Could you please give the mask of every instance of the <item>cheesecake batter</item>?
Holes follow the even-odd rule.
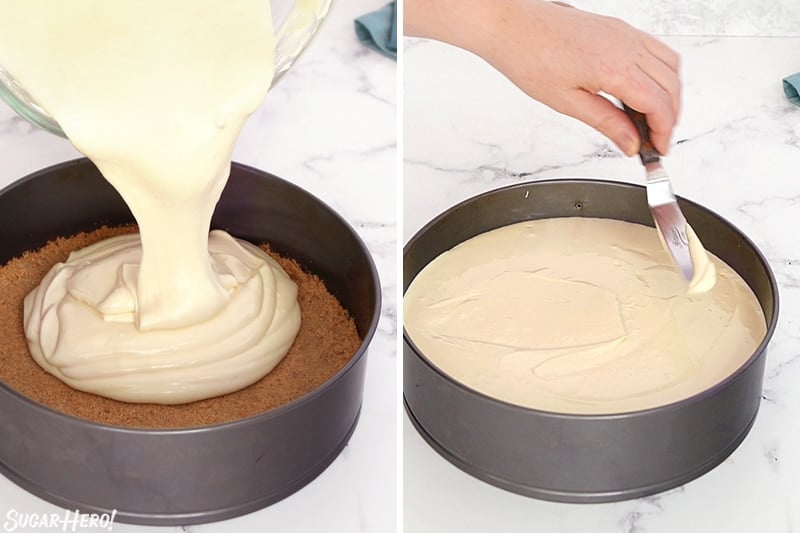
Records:
[[[710,291],[715,285],[717,278],[716,268],[709,257],[707,252],[691,226],[687,224],[686,229],[690,255],[694,269],[693,277],[689,282],[687,291],[691,294],[698,294]],[[666,251],[667,249],[666,245],[663,241],[663,234],[659,231],[657,232],[662,242]]]
[[[512,224],[469,239],[437,257],[417,275],[404,296],[404,325],[412,341],[441,370],[471,388],[506,402],[548,411],[579,414],[622,413],[668,404],[705,390],[731,374],[749,358],[766,334],[765,318],[756,298],[744,281],[722,261],[708,253],[708,259],[716,272],[716,283],[701,282],[708,291],[689,291],[653,228],[615,220],[579,218],[555,218]]]
[[[285,354],[301,325],[294,282],[266,254],[221,232],[209,235],[210,219],[229,174],[232,148],[244,120],[261,103],[273,76],[274,37],[267,0],[141,0],[134,2],[109,2],[105,0],[0,0],[0,63],[60,125],[74,145],[89,157],[121,194],[138,222],[141,237],[113,239],[72,255],[65,264],[59,264],[25,300],[25,329],[32,355],[41,366],[75,388],[130,402],[183,403],[237,390],[263,377]]]

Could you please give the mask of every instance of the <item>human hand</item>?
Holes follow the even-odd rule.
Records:
[[[668,151],[670,138],[680,111],[679,56],[660,41],[620,20],[585,12],[560,3],[540,0],[405,0],[405,29],[408,34],[437,39],[471,51],[486,60],[529,95],[556,110],[585,122],[607,136],[628,156],[638,152],[640,140],[634,125],[621,110],[599,93],[610,94],[647,116],[653,144],[662,155]]]
[[[530,96],[558,111],[583,121],[608,137],[627,155],[634,155],[639,149],[639,136],[633,124],[622,111],[599,93],[607,93],[646,115],[653,144],[662,155],[668,153],[670,138],[679,115],[681,86],[678,54],[650,35],[634,28],[621,20],[589,13],[563,5],[529,0],[513,0],[497,3],[500,10],[492,37],[484,40],[475,51],[499,70]]]

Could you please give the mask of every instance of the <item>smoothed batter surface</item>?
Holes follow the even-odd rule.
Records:
[[[749,358],[766,334],[766,323],[759,302],[744,281],[723,262],[709,253],[717,271],[717,282],[709,292],[691,295],[662,246],[655,228],[615,220],[583,218],[555,218],[513,224],[469,239],[437,257],[418,274],[404,296],[404,325],[411,339],[432,362],[458,381],[485,394],[515,404],[555,412],[589,414],[628,412],[667,404],[701,392],[729,376]]]

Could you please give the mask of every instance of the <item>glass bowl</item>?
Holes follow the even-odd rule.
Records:
[[[275,65],[273,84],[290,68],[305,49],[319,30],[321,24],[328,14],[334,0],[270,0],[273,21],[276,32]],[[5,101],[20,115],[32,123],[54,134],[66,137],[58,123],[40,106],[36,103],[19,83],[0,65],[0,97]]]

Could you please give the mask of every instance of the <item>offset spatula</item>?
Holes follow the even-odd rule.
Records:
[[[687,232],[687,223],[677,203],[668,175],[661,165],[659,153],[652,144],[645,115],[623,104],[624,111],[635,124],[641,139],[639,155],[646,172],[646,188],[648,204],[658,229],[661,233],[676,266],[686,280],[691,281],[694,274],[694,268],[690,253]]]

